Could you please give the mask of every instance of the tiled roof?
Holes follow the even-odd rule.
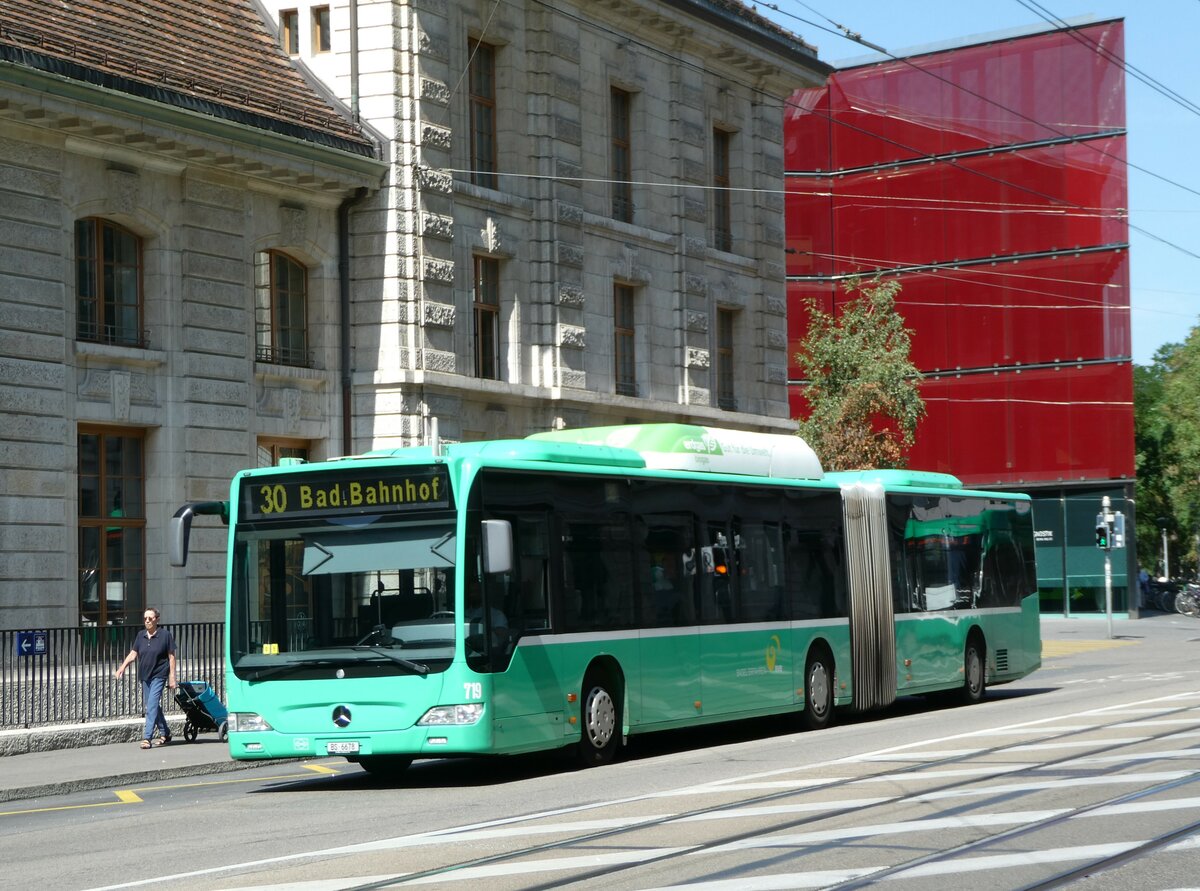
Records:
[[[4,0],[0,21],[0,60],[45,70],[174,105],[336,147],[359,154],[373,154],[373,146],[330,101],[309,84],[280,47],[251,0]]]

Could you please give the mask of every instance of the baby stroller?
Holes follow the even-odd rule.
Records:
[[[197,737],[199,732],[218,731],[220,741],[226,740],[228,731],[227,722],[228,712],[211,688],[204,681],[180,681],[174,698],[185,714],[183,734],[185,740],[192,743]]]

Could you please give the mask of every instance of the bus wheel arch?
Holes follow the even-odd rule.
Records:
[[[959,698],[966,704],[977,703],[983,699],[986,691],[986,643],[982,630],[974,625],[968,633],[964,647],[963,664],[964,678]]]
[[[592,661],[584,675],[580,693],[580,739],[578,747],[579,762],[586,767],[604,765],[614,761],[623,743],[624,679],[618,663],[613,658],[601,657]]]
[[[827,727],[832,721],[835,698],[835,664],[832,652],[827,643],[822,640],[817,640],[810,647],[806,658],[803,681],[804,706],[801,715],[801,723],[806,730],[818,730]]]

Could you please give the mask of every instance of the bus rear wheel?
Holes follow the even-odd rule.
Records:
[[[811,655],[806,664],[804,679],[804,709],[802,715],[802,723],[806,730],[817,730],[825,728],[830,724],[833,712],[833,673],[828,656],[823,653]]]
[[[973,637],[967,641],[964,656],[964,680],[960,695],[963,702],[967,704],[977,703],[983,699],[986,686],[985,665],[981,640],[977,637]]]
[[[611,763],[615,758],[620,744],[621,718],[619,702],[609,690],[605,682],[596,677],[590,675],[585,679],[581,699],[581,737],[579,745],[579,761],[585,767],[597,766]]]

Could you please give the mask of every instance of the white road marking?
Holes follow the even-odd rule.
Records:
[[[1007,748],[1008,752],[1022,752],[1065,749],[1098,746],[1110,746],[1131,744],[1151,739],[1146,736],[1131,737],[1077,740],[1026,744]]]
[[[925,818],[917,820],[846,827],[836,829],[748,838],[704,850],[692,855],[778,847],[795,847],[849,839],[925,832],[930,831],[1018,825],[1034,823],[1067,813],[1067,809]]]
[[[912,796],[913,801],[931,801],[1027,791],[1040,791],[1060,788],[1111,785],[1166,782],[1195,775],[1195,771],[1176,771],[1172,772],[1161,772],[1033,781],[967,789],[956,789],[944,790]]]
[[[695,846],[684,846],[616,852],[601,854],[493,864],[479,867],[468,867],[411,881],[407,884],[430,884],[454,881],[474,881],[501,876],[510,876],[555,871],[578,871],[629,864],[634,864],[661,857],[670,857],[690,850]]]

